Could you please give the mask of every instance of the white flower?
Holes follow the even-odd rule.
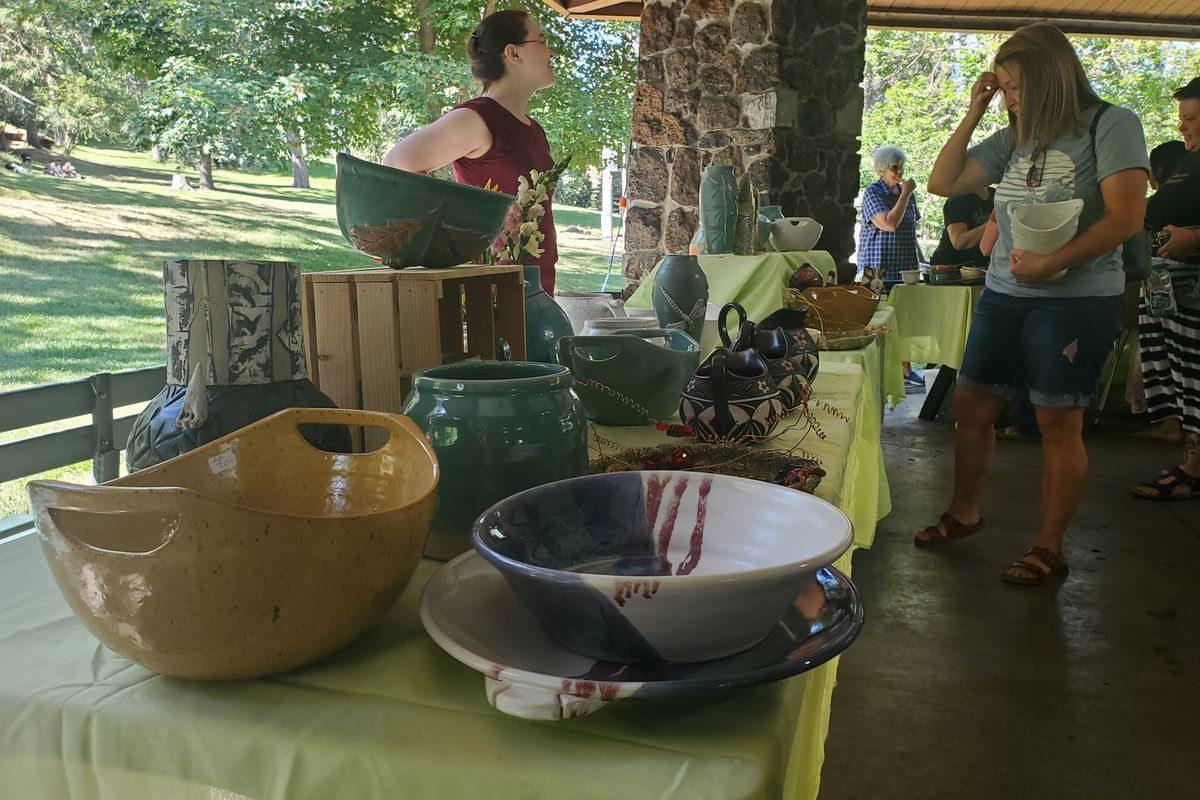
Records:
[[[538,227],[538,223],[534,221],[525,221],[520,228],[520,233],[525,236],[531,236],[534,234],[539,232]]]

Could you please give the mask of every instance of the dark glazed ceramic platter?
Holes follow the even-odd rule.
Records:
[[[651,698],[682,698],[779,680],[813,669],[841,653],[855,640],[863,625],[863,611],[857,589],[846,575],[832,566],[818,571],[812,583],[800,588],[794,601],[765,640],[750,649],[724,658],[691,664],[634,665],[600,661],[574,653],[551,641],[499,572],[475,552],[468,552],[445,565],[429,580],[419,605],[422,623],[433,640],[457,660],[483,673],[489,703],[504,713],[531,719],[551,720],[581,716],[617,700]]]

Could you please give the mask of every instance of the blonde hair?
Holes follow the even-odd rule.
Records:
[[[1020,95],[1017,115],[1009,114],[1010,125],[1015,131],[1016,146],[1046,147],[1060,135],[1078,132],[1084,127],[1083,110],[1101,102],[1086,75],[1074,49],[1064,34],[1056,27],[1047,23],[1036,23],[1019,28],[997,51],[994,61],[996,68],[1012,60],[1019,66]]]

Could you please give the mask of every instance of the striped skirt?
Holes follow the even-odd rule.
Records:
[[[1144,300],[1139,313],[1139,346],[1147,408],[1151,422],[1157,422],[1170,417],[1179,418],[1184,431],[1200,433],[1200,308],[1180,305],[1176,314],[1169,317],[1146,316]]]

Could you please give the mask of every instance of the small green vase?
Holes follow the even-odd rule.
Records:
[[[573,391],[573,375],[565,366],[544,363],[483,361],[444,365],[415,372],[412,391],[403,409],[429,438],[440,464],[438,502],[427,554],[444,559],[469,549],[471,525],[477,516],[494,503],[524,489],[583,474],[587,467],[587,422],[580,401]]]
[[[555,345],[560,338],[574,334],[570,320],[556,301],[545,292],[541,282],[540,266],[527,264],[524,268],[526,353],[526,360],[545,363],[557,363]]]

